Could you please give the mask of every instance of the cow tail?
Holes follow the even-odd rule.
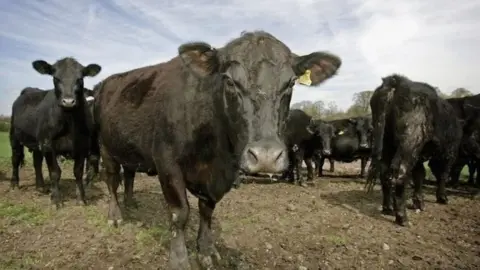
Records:
[[[374,187],[376,183],[376,179],[380,177],[380,174],[382,170],[382,156],[387,113],[393,94],[394,89],[387,92],[388,93],[378,91],[372,95],[371,102],[373,129],[373,144],[371,156],[371,162],[369,168],[368,176],[366,181],[365,188],[368,193],[372,192]],[[375,94],[383,96],[378,97],[377,98]]]

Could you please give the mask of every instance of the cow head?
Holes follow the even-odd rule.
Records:
[[[73,58],[68,57],[57,61],[52,65],[43,60],[37,60],[31,63],[34,69],[41,74],[53,76],[54,89],[60,106],[67,109],[73,108],[80,104],[84,104],[85,99],[84,94],[84,77],[94,77],[101,71],[101,67],[97,64],[90,64],[85,67],[78,62]]]
[[[214,49],[208,44],[202,42],[185,44],[179,47],[179,53],[180,57],[191,73],[203,80],[205,85],[209,80],[219,110],[227,128],[228,138],[237,154],[240,155],[240,169],[247,173],[280,173],[288,167],[288,158],[283,136],[293,89],[297,79],[301,78],[300,83],[315,86],[332,77],[342,64],[340,58],[332,54],[324,52],[316,52],[302,56],[294,55],[286,45],[268,33],[260,31],[243,33],[239,38],[235,39],[222,48]]]
[[[359,117],[355,118],[350,118],[349,121],[353,126],[353,129],[355,132],[359,141],[359,148],[362,150],[369,149],[371,146],[372,131],[373,129],[372,122],[370,118],[362,117]]]
[[[330,124],[322,120],[314,120],[312,119],[309,126],[307,126],[307,130],[308,132],[316,137],[315,139],[321,140],[320,141],[322,146],[322,150],[321,154],[325,156],[327,156],[331,155],[331,142],[335,135],[335,128]]]

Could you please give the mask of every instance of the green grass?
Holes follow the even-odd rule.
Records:
[[[38,208],[31,206],[27,206],[19,204],[15,204],[6,202],[0,202],[0,219],[8,221],[8,223],[12,224],[19,224],[19,223],[31,225],[38,225],[42,224],[46,221],[48,217],[47,213]]]
[[[0,159],[3,159],[10,158],[11,154],[11,152],[9,140],[9,134],[6,132],[0,132]]]

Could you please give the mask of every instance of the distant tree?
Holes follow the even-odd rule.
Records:
[[[449,96],[441,91],[438,87],[434,87],[439,97],[440,96],[442,98],[448,98]]]
[[[351,108],[355,111],[362,114],[369,113],[370,111],[370,101],[372,94],[373,96],[373,91],[363,91],[361,92],[355,93],[353,96],[353,104]]]
[[[464,88],[458,88],[451,92],[451,94],[450,97],[455,98],[463,97],[468,96],[470,96],[474,94],[468,90]]]

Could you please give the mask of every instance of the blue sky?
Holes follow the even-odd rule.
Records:
[[[85,79],[85,85],[89,87],[111,74],[168,60],[176,55],[178,46],[185,41],[205,41],[218,48],[245,30],[265,30],[276,36],[288,45],[298,55],[320,50],[330,51],[340,56],[343,62],[339,75],[318,87],[311,88],[295,86],[293,101],[314,100],[334,101],[343,109],[351,105],[353,92],[374,89],[380,82],[380,78],[394,72],[402,73],[414,80],[425,81],[448,93],[458,87],[464,87],[476,93],[480,92],[479,66],[480,54],[480,1],[464,0],[451,1],[441,0],[404,0],[400,1],[380,0],[220,0],[74,0],[1,0],[0,5],[0,96],[0,114],[10,114],[12,102],[23,88],[28,86],[48,89],[52,87],[52,80],[47,76],[38,74],[31,66],[32,60],[41,59],[51,62],[66,56],[73,56],[83,64],[98,63],[104,68],[97,77]]]

